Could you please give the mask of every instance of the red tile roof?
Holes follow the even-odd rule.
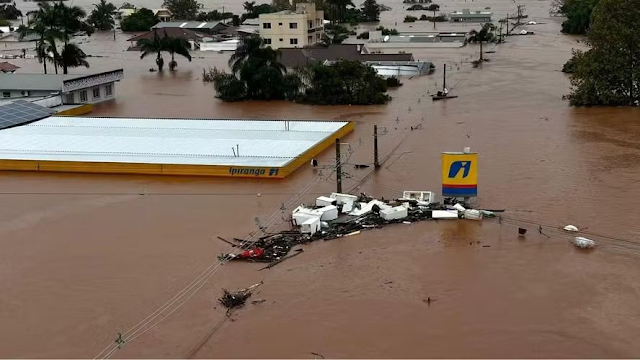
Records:
[[[12,72],[20,68],[20,67],[15,65],[8,62],[1,62],[0,65],[0,71],[3,72]]]

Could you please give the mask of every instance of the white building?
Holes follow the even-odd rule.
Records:
[[[93,74],[85,75],[76,74],[72,75],[37,74],[0,74],[0,94],[2,99],[50,97],[54,95],[61,95],[63,104],[92,104],[110,100],[115,98],[115,82],[123,79],[123,69],[116,70]]]
[[[265,45],[270,46],[274,49],[283,48],[297,48],[321,42],[324,31],[324,12],[316,9],[315,3],[297,3],[295,12],[288,10],[279,12],[259,15],[259,34],[264,39]]]

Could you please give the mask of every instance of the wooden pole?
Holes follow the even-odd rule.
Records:
[[[374,125],[374,164],[375,168],[379,168],[380,167],[379,163],[378,148],[378,138],[377,125]]]
[[[337,192],[340,193],[342,192],[342,177],[341,162],[340,143],[340,139],[336,139],[336,174],[337,188]]]

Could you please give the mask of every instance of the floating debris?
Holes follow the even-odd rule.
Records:
[[[245,303],[247,299],[251,296],[252,290],[263,284],[263,280],[261,282],[253,285],[248,288],[239,290],[238,291],[230,292],[224,288],[223,291],[224,293],[222,297],[218,299],[221,304],[230,310],[236,308],[242,307]]]
[[[565,231],[574,232],[578,232],[579,230],[576,226],[572,225],[568,225],[563,228]]]
[[[375,199],[363,193],[358,196],[333,192],[330,196],[320,196],[315,199],[315,206],[300,205],[292,211],[291,218],[292,229],[273,234],[268,234],[255,241],[249,241],[233,238],[239,244],[235,246],[245,250],[240,253],[221,254],[218,259],[227,260],[257,262],[267,262],[271,264],[259,270],[267,269],[289,258],[299,255],[300,251],[292,255],[288,255],[292,248],[297,245],[319,240],[329,241],[335,239],[358,235],[363,231],[380,228],[393,224],[406,224],[435,219],[470,219],[479,221],[486,217],[494,217],[494,211],[500,212],[505,210],[474,210],[470,205],[453,198],[446,198],[444,204],[436,202],[432,191],[404,191],[401,198],[391,200]]]
[[[591,249],[595,248],[596,244],[596,242],[590,239],[582,237],[574,237],[576,238],[570,240],[570,244],[571,243],[577,247],[583,249]]]

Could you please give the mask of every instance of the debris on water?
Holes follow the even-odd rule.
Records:
[[[518,233],[520,237],[524,237],[525,233],[526,235],[527,229],[523,228],[522,228],[518,228]]]
[[[265,302],[267,301],[263,299],[258,299],[260,300],[253,300],[251,303],[255,305],[264,303]]]
[[[358,196],[341,193],[333,193],[329,196],[320,196],[316,198],[313,205],[302,204],[294,209],[289,220],[292,228],[276,233],[269,233],[255,240],[232,238],[237,244],[222,238],[218,239],[240,249],[232,253],[219,255],[220,261],[241,261],[270,263],[259,270],[267,269],[300,253],[289,255],[294,246],[318,240],[328,241],[358,235],[363,231],[382,228],[394,224],[411,224],[415,222],[442,219],[471,219],[480,221],[484,218],[496,217],[494,212],[501,212],[505,210],[485,210],[473,209],[471,205],[455,198],[445,198],[443,203],[436,202],[434,192],[428,191],[404,191],[401,198],[388,200],[384,198],[376,199],[364,193]]]
[[[247,288],[231,292],[223,288],[223,296],[218,299],[221,304],[230,310],[236,308],[242,307],[245,303],[247,299],[251,296],[252,290],[263,284],[263,280],[261,282],[253,285]]]
[[[570,240],[570,244],[571,243],[577,247],[583,249],[592,249],[596,246],[596,242],[590,239],[582,237],[574,237],[576,238]]]
[[[313,352],[310,353],[315,356],[319,356],[321,359],[325,359],[325,357],[321,354]]]
[[[572,225],[567,225],[563,228],[565,231],[572,232],[578,232],[579,230],[576,226]]]
[[[486,248],[490,247],[490,245],[483,245],[483,247],[487,247]]]

